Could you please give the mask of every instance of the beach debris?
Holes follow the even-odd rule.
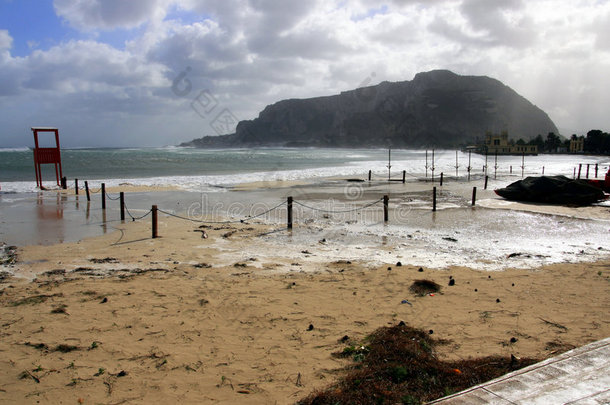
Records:
[[[545,323],[552,326],[562,330],[567,331],[568,329],[568,328],[560,324],[553,322],[547,320],[539,317],[539,319],[543,321]]]
[[[59,344],[59,345],[55,347],[54,351],[64,353],[66,353],[77,350],[79,350],[81,349],[77,346],[65,344]]]
[[[230,230],[232,231],[227,232],[222,235],[223,238],[228,238],[237,232],[237,230]]]
[[[399,260],[396,264],[396,267],[401,267],[402,265],[402,264]]]
[[[501,301],[498,297],[496,300],[496,303],[500,303]]]
[[[193,266],[193,267],[198,268],[210,268],[213,266],[207,263],[198,263],[194,265]]]
[[[475,287],[474,292],[478,292],[478,289],[476,288]]]
[[[423,279],[415,280],[409,288],[411,292],[419,296],[424,296],[428,294],[440,292],[441,287],[436,282],[429,280]]]
[[[311,255],[312,253],[307,250],[305,250],[301,251],[302,254],[306,254]]]
[[[392,267],[387,267],[387,270],[390,271],[392,270]]]
[[[53,270],[50,270],[43,273],[41,273],[45,276],[65,275],[66,271],[65,269],[57,269]]]
[[[25,379],[29,377],[33,379],[36,383],[40,383],[40,379],[32,374],[27,370],[24,370],[19,376],[20,379]]]
[[[232,266],[237,268],[242,267],[247,267],[247,264],[245,263],[238,263],[240,262],[236,263]]]
[[[454,238],[450,237],[443,237],[442,239],[447,241],[454,242],[458,242],[458,240]]]
[[[106,297],[104,297],[101,301],[100,303],[103,304],[108,302],[108,298]]]
[[[12,265],[16,263],[17,259],[17,253],[16,255],[17,247],[15,246],[8,246],[5,244],[0,244],[0,265]]]
[[[308,329],[307,327],[307,331],[312,331],[314,328],[313,324],[309,324]]]
[[[89,259],[89,261],[96,264],[111,263],[117,263],[119,262],[118,259],[110,257],[105,257],[107,258],[99,259],[95,258]]]
[[[64,304],[61,305],[51,310],[51,313],[56,314],[64,314],[69,315],[66,310],[67,306]]]
[[[202,306],[203,306],[209,303],[209,300],[205,299],[206,298],[202,298],[198,300],[199,305]]]
[[[63,297],[63,293],[58,293],[54,294],[48,294],[50,295],[45,294],[35,295],[23,298],[19,300],[11,302],[9,306],[31,305],[38,304],[45,302],[47,299],[55,297]]]
[[[348,335],[344,335],[343,337],[339,339],[340,340],[338,341],[343,343],[349,340],[349,336]]]
[[[430,335],[434,333],[434,332],[431,328],[428,332],[429,335],[430,333]]]
[[[510,343],[515,343],[519,340],[515,337],[511,337],[510,339]]]
[[[320,240],[319,239],[319,243],[323,244],[326,243],[326,238],[324,238]]]
[[[24,345],[27,346],[32,347],[39,350],[48,350],[48,346],[44,343],[35,343],[25,342]]]
[[[395,326],[379,328],[366,338],[366,345],[348,346],[332,354],[336,357],[350,358],[355,364],[348,368],[348,372],[338,381],[322,391],[316,390],[309,396],[297,402],[298,405],[368,403],[367,399],[375,398],[373,402],[390,404],[403,403],[415,404],[424,403],[446,396],[448,392],[458,392],[470,387],[498,377],[516,369],[535,363],[537,359],[522,359],[515,365],[508,356],[499,356],[453,361],[442,361],[436,356],[435,348],[444,341],[431,338],[429,331],[412,328],[402,322]]]
[[[454,286],[455,284],[455,279],[451,278],[450,279],[448,283],[448,286]]]
[[[418,272],[423,272],[424,270],[421,266],[418,270]]]
[[[411,306],[413,305],[412,303],[405,299],[404,298],[401,302],[401,304],[407,304]]]
[[[192,232],[200,232],[201,234],[202,239],[207,239],[208,237],[208,236],[205,230],[201,229],[196,229]]]

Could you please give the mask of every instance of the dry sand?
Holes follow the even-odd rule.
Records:
[[[491,273],[463,268],[418,271],[419,267],[340,262],[309,262],[306,254],[294,260],[253,257],[231,263],[219,260],[220,250],[210,247],[212,241],[224,240],[224,250],[239,258],[240,245],[256,243],[258,235],[275,230],[262,224],[238,224],[205,229],[208,239],[203,239],[198,225],[163,216],[160,220],[160,238],[151,240],[149,222],[123,224],[104,236],[56,246],[19,247],[16,271],[35,280],[7,278],[0,285],[0,403],[233,403],[290,404],[336,379],[347,362],[331,355],[347,346],[339,340],[348,335],[350,343],[358,343],[376,328],[403,321],[451,341],[441,349],[441,357],[464,358],[497,354],[545,358],[574,347],[610,336],[610,260],[583,264],[560,264],[532,270],[509,270]],[[417,279],[431,279],[443,287],[439,294],[416,297],[408,288]],[[451,276],[456,285],[447,285]]]

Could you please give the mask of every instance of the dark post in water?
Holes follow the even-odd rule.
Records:
[[[437,188],[435,187],[433,187],[433,212],[437,211],[436,210],[437,202]]]
[[[125,205],[124,196],[124,192],[120,192],[120,217],[121,221],[124,221],[125,219]]]
[[[90,193],[88,185],[88,181],[85,181],[85,186],[87,201],[90,202]]]
[[[383,197],[384,215],[384,222],[388,222],[389,218],[388,211],[389,199],[388,195],[384,195]]]
[[[473,187],[472,198],[472,204],[470,205],[475,206],[476,198],[476,194],[477,188],[475,187]]]
[[[106,196],[105,187],[105,183],[102,183],[101,186],[102,205],[102,209],[105,210],[106,208],[106,199],[105,201]]]
[[[78,195],[79,193],[78,179],[75,179],[75,195]]]
[[[293,198],[294,197],[291,196],[287,197],[287,227],[288,229],[292,229],[293,225]]]
[[[152,210],[152,238],[158,238],[158,210],[157,205],[152,205],[151,212]]]

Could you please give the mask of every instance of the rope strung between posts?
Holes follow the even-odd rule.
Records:
[[[112,198],[106,191],[106,197],[111,200],[118,200],[120,197],[120,195],[115,198]]]
[[[152,209],[151,209],[143,215],[138,217],[133,216],[129,210],[126,204],[124,205],[126,211],[133,221],[139,220],[144,218],[150,214],[152,213]]]
[[[343,210],[332,210],[322,209],[314,207],[301,203],[300,202],[295,200],[293,204],[299,205],[305,208],[315,211],[327,213],[347,213],[354,212],[366,209],[379,203],[384,200],[381,198],[361,207],[353,208],[355,209]]]
[[[91,194],[95,194],[100,192],[101,190],[101,188],[97,189],[99,190],[94,190],[90,188],[89,187],[89,191]]]
[[[182,216],[159,209],[158,211],[170,216],[189,221],[198,223],[215,224],[220,224],[243,223],[244,221],[254,219],[265,215],[286,204],[286,202],[283,202],[261,213],[254,216],[250,216],[244,219],[228,221],[213,221],[199,220]]]

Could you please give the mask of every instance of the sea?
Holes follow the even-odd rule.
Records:
[[[590,176],[594,175],[594,165],[598,164],[599,175],[603,175],[602,170],[610,164],[610,157],[572,155],[504,156],[486,156],[446,150],[331,149],[297,148],[225,149],[218,150],[172,147],[159,148],[81,149],[64,149],[61,154],[63,173],[69,182],[78,179],[96,185],[103,182],[109,187],[125,183],[148,186],[175,186],[183,190],[199,192],[219,192],[236,184],[280,180],[305,180],[333,176],[366,176],[369,170],[378,178],[400,177],[403,169],[409,178],[426,176],[439,175],[463,177],[467,175],[467,167],[471,166],[471,175],[480,174],[486,166],[488,174],[509,173],[531,175],[543,174],[574,176],[579,164],[583,164],[582,174],[584,178],[587,163],[590,165]],[[37,192],[32,152],[29,148],[0,149],[0,185],[2,193],[19,193]],[[55,184],[55,173],[53,165],[42,165],[44,186],[51,187]]]
[[[318,252],[315,257],[322,262],[338,260],[359,260],[387,263],[398,262],[441,269],[451,265],[491,270],[510,268],[535,268],[544,264],[589,261],[610,257],[610,220],[487,208],[485,199],[491,200],[492,193],[471,208],[470,191],[473,185],[482,190],[485,175],[490,176],[491,188],[504,186],[525,176],[551,175],[580,176],[603,177],[610,165],[610,157],[560,154],[543,154],[536,156],[486,156],[450,150],[271,148],[245,149],[203,149],[166,147],[162,148],[81,149],[62,149],[63,172],[71,188],[77,178],[81,188],[86,180],[94,193],[90,202],[86,201],[82,189],[79,195],[37,190],[32,151],[28,148],[0,149],[0,246],[63,243],[112,232],[129,225],[118,220],[117,194],[109,193],[108,210],[101,210],[99,188],[102,182],[109,188],[122,185],[172,187],[171,191],[126,193],[129,218],[145,215],[155,203],[166,212],[202,221],[204,208],[224,207],[217,212],[218,216],[235,220],[264,211],[286,200],[284,193],[272,188],[281,180],[310,186],[309,191],[291,189],[285,192],[306,204],[295,206],[295,226],[292,232],[285,232],[285,211],[276,210],[277,216],[262,216],[260,220],[276,225],[281,231],[263,236],[239,253],[245,257],[298,257],[305,250]],[[386,224],[381,217],[381,205],[377,204],[364,211],[351,211],[352,206],[361,206],[387,190],[391,194],[399,187],[401,198],[391,200],[391,219]],[[438,186],[441,172],[445,181],[462,184],[457,193],[440,188],[437,212],[432,213],[432,178]],[[54,166],[46,164],[43,168],[44,187],[56,188]],[[325,201],[333,187],[341,187],[348,202]],[[257,182],[258,188],[248,191],[235,191],[237,185]],[[327,178],[341,178],[355,181],[330,183]],[[224,259],[226,264],[236,260],[232,252]],[[402,185],[403,172],[407,183]],[[387,182],[388,177],[398,182]]]

